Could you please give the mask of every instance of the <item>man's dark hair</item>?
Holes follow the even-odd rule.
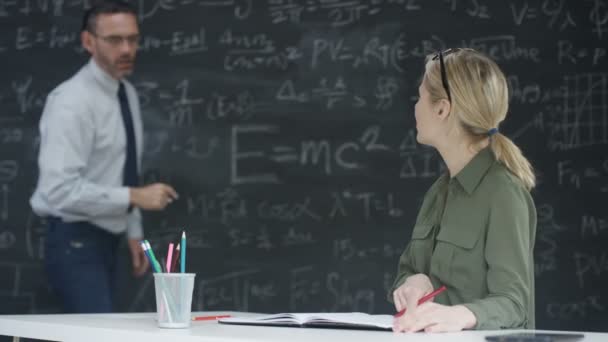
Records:
[[[125,1],[119,0],[102,0],[100,1],[94,1],[91,7],[84,13],[81,31],[87,31],[91,33],[95,33],[95,28],[97,17],[101,14],[109,14],[126,13],[131,14],[137,17],[136,9],[129,3]]]

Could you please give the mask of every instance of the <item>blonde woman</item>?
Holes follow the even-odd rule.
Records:
[[[389,297],[394,302],[397,312],[406,309],[405,314],[395,319],[394,330],[400,332],[443,332],[470,329],[534,328],[534,274],[533,251],[537,221],[535,207],[529,191],[535,186],[535,178],[530,164],[510,139],[499,132],[500,123],[505,119],[508,109],[508,89],[505,77],[495,62],[479,52],[469,49],[450,49],[427,58],[425,72],[419,88],[419,99],[415,107],[417,142],[436,148],[447,166],[447,172],[434,183],[426,194],[408,245],[400,258],[397,275]],[[418,305],[418,300],[441,286],[447,289],[432,300]]]

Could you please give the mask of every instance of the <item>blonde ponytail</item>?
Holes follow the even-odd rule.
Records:
[[[448,54],[443,54],[445,69],[451,95],[451,119],[461,126],[463,130],[470,138],[472,143],[477,143],[489,138],[491,148],[497,160],[504,165],[514,175],[521,180],[524,186],[530,191],[535,185],[535,177],[531,164],[523,155],[521,151],[510,139],[496,131],[499,124],[507,117],[509,96],[507,82],[503,73],[495,62],[485,55],[472,49],[452,49]],[[435,62],[435,56],[429,55],[427,59],[424,83],[430,94],[431,101],[436,102],[442,99],[448,99],[447,93],[442,81],[440,62]]]
[[[501,163],[514,175],[522,181],[526,189],[530,190],[535,186],[536,180],[531,164],[523,155],[520,149],[507,137],[499,133],[495,133],[491,138],[490,146],[497,160]]]

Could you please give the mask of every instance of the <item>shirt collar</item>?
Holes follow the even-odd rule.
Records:
[[[464,189],[469,195],[474,191],[490,167],[496,160],[490,147],[486,147],[477,153],[473,158],[455,177]]]
[[[112,77],[95,62],[92,57],[89,62],[89,67],[94,77],[104,89],[113,94],[117,94],[118,92],[120,82]]]

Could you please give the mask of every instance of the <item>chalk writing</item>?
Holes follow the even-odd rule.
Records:
[[[389,8],[397,8],[403,11],[417,11],[421,9],[422,1],[412,0],[375,0],[371,1],[355,0],[336,0],[332,1],[314,0],[304,2],[293,0],[268,0],[268,7],[273,23],[291,23],[296,24],[305,21],[304,14],[314,14],[318,12],[324,13],[331,23],[332,26],[342,26],[351,24],[360,21],[363,17],[374,16]]]
[[[602,252],[597,255],[581,252],[575,252],[573,257],[575,262],[576,268],[576,275],[578,280],[578,284],[581,289],[585,289],[585,278],[591,275],[598,277],[603,273],[608,271],[608,254]]]
[[[608,231],[608,220],[603,218],[591,216],[592,215],[583,215],[581,219],[581,238],[590,238],[592,239],[597,237]]]
[[[463,41],[461,45],[481,51],[488,55],[498,62],[504,61],[519,60],[519,59],[537,63],[541,63],[540,56],[540,50],[536,47],[523,47],[518,45],[516,36],[511,35],[499,35],[495,36],[491,36],[474,38],[469,41]]]
[[[591,63],[593,66],[606,61],[607,55],[607,51],[606,47],[583,47],[568,40],[560,40],[557,42],[558,52],[557,57],[559,64],[563,64],[570,63],[574,64],[585,63]]]
[[[45,102],[45,96],[40,91],[32,89],[33,78],[32,76],[28,76],[21,80],[16,80],[12,82],[12,89],[13,89],[20,113],[24,114],[36,109],[41,109]]]
[[[16,29],[15,48],[17,51],[35,48],[60,49],[68,46],[79,52],[79,49],[75,44],[79,38],[78,32],[68,31],[62,28],[53,25],[48,31],[34,31],[31,27],[21,26]]]
[[[549,148],[553,149],[568,150],[589,146],[604,144],[608,144],[608,78],[606,74],[587,73],[564,77],[563,104],[550,116],[548,125],[550,136]]]
[[[274,200],[259,200],[245,198],[234,188],[227,188],[215,194],[208,194],[188,196],[186,200],[188,214],[202,217],[205,221],[214,222],[220,222],[226,225],[232,225],[245,219],[266,220],[276,222],[296,223],[309,222],[313,224],[321,223],[329,219],[336,219],[350,217],[356,217],[366,221],[371,220],[374,216],[385,215],[390,218],[399,218],[405,214],[399,202],[397,195],[392,193],[355,191],[345,190],[341,192],[332,191],[325,193],[305,196],[301,199],[292,199],[288,201]],[[317,201],[330,202],[329,206],[314,205],[313,199]],[[252,233],[247,233],[251,237],[256,235]]]
[[[555,221],[554,214],[554,209],[550,204],[543,203],[538,206],[537,211],[538,215],[537,232],[537,236],[535,246],[535,271],[536,275],[540,275],[548,271],[554,271],[558,268],[556,255],[558,252],[558,245],[556,239],[560,232],[564,231],[566,227],[560,225]]]
[[[199,310],[212,310],[215,308],[232,307],[240,311],[248,311],[249,307],[249,299],[250,291],[249,286],[251,276],[258,272],[255,270],[245,270],[226,274],[216,277],[205,279],[197,282],[197,289],[200,294],[198,299],[193,306]]]
[[[14,246],[16,242],[16,238],[14,234],[10,231],[0,231],[0,250],[5,250],[10,249]]]
[[[332,39],[320,38],[312,40],[312,49],[310,65],[312,69],[318,69],[322,62],[325,64],[328,62],[349,65],[354,68],[363,67],[373,65],[379,65],[386,69],[393,69],[399,72],[403,72],[402,60],[407,57],[406,43],[404,34],[400,34],[391,42],[385,42],[379,37],[370,37],[360,48],[358,43],[355,47],[354,45],[343,38]]]
[[[558,185],[568,187],[572,187],[576,189],[587,189],[602,192],[608,192],[608,183],[606,180],[608,176],[608,159],[596,161],[593,166],[587,165],[582,165],[571,160],[558,161],[557,166],[557,173]]]

